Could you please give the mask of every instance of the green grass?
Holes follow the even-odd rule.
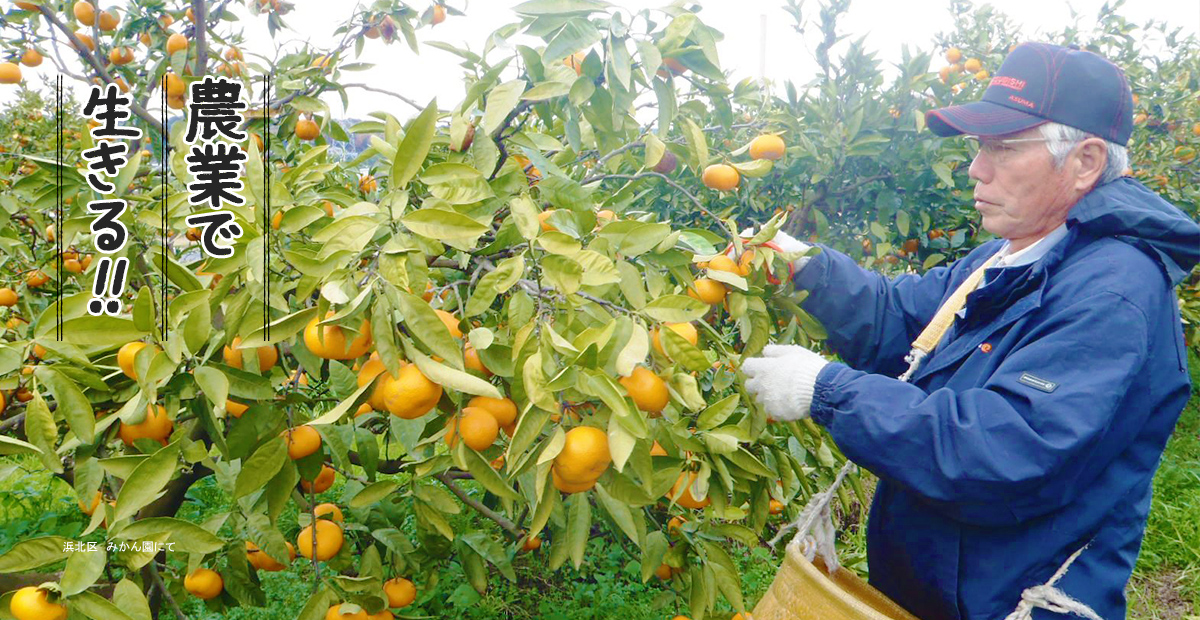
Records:
[[[1150,620],[1185,617],[1189,613],[1200,617],[1200,393],[1200,356],[1189,350],[1189,367],[1192,379],[1193,393],[1167,446],[1155,479],[1151,511],[1134,578],[1129,589],[1131,618]]]

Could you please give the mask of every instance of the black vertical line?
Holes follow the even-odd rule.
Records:
[[[270,340],[269,327],[269,266],[268,255],[270,244],[270,181],[269,177],[270,169],[269,161],[270,143],[270,133],[269,129],[270,119],[269,98],[271,73],[267,72],[264,76],[264,84],[263,93],[265,121],[264,131],[264,181],[265,199],[264,203],[266,240],[264,247],[264,298],[263,315],[264,333],[265,339]]]
[[[167,295],[167,279],[166,275],[169,269],[168,263],[167,238],[168,230],[167,217],[167,172],[168,160],[167,101],[166,82],[164,76],[163,85],[160,89],[161,105],[160,152],[160,163],[161,169],[160,176],[162,184],[161,203],[163,226],[162,269],[160,274],[163,279],[163,315],[162,328],[163,340],[167,338],[168,331]]]
[[[60,73],[57,78],[56,101],[56,121],[58,137],[56,147],[57,164],[56,169],[56,207],[57,221],[62,222],[64,196],[62,178],[62,167],[65,156],[62,136],[64,128],[63,123],[62,95],[63,79]],[[57,303],[56,316],[57,320],[56,335],[59,342],[63,341],[63,330],[62,269],[60,264],[57,292]],[[61,247],[61,240],[65,231],[56,229],[58,234],[56,235],[57,245]],[[58,254],[60,263],[62,254],[61,249]],[[62,223],[57,223],[56,227],[63,228]]]

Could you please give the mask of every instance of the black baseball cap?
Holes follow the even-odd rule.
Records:
[[[1051,121],[1076,128],[1121,145],[1127,145],[1133,126],[1133,108],[1132,93],[1123,71],[1105,58],[1088,51],[1042,43],[1023,43],[1013,49],[989,83],[981,101],[933,110],[926,113],[926,125],[938,136],[965,134],[988,136],[1013,133]]]

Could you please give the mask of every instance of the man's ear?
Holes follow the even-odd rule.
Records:
[[[1087,138],[1077,147],[1073,156],[1073,167],[1074,184],[1076,189],[1083,192],[1088,192],[1096,185],[1107,164],[1107,146],[1104,140],[1100,138]]]

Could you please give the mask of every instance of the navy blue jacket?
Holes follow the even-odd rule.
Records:
[[[1093,540],[1058,585],[1108,620],[1125,618],[1124,588],[1135,564],[1149,511],[1153,473],[1191,390],[1175,287],[1200,259],[1200,225],[1136,181],[1125,177],[1092,190],[1069,211],[1067,236],[1033,264],[988,271],[985,283],[967,298],[965,319],[959,319],[908,384],[895,378],[907,368],[902,358],[939,306],[978,265],[999,250],[1004,240],[988,241],[954,264],[891,280],[860,268],[851,258],[827,248],[794,277],[797,287],[812,292],[802,306],[827,327],[830,345],[847,363],[830,363],[817,378],[811,412],[849,458],[880,477],[867,525],[870,583],[923,620],[999,620],[1015,609],[1025,588],[1045,582],[1072,551]],[[1033,618],[1062,618],[1040,609]]]

